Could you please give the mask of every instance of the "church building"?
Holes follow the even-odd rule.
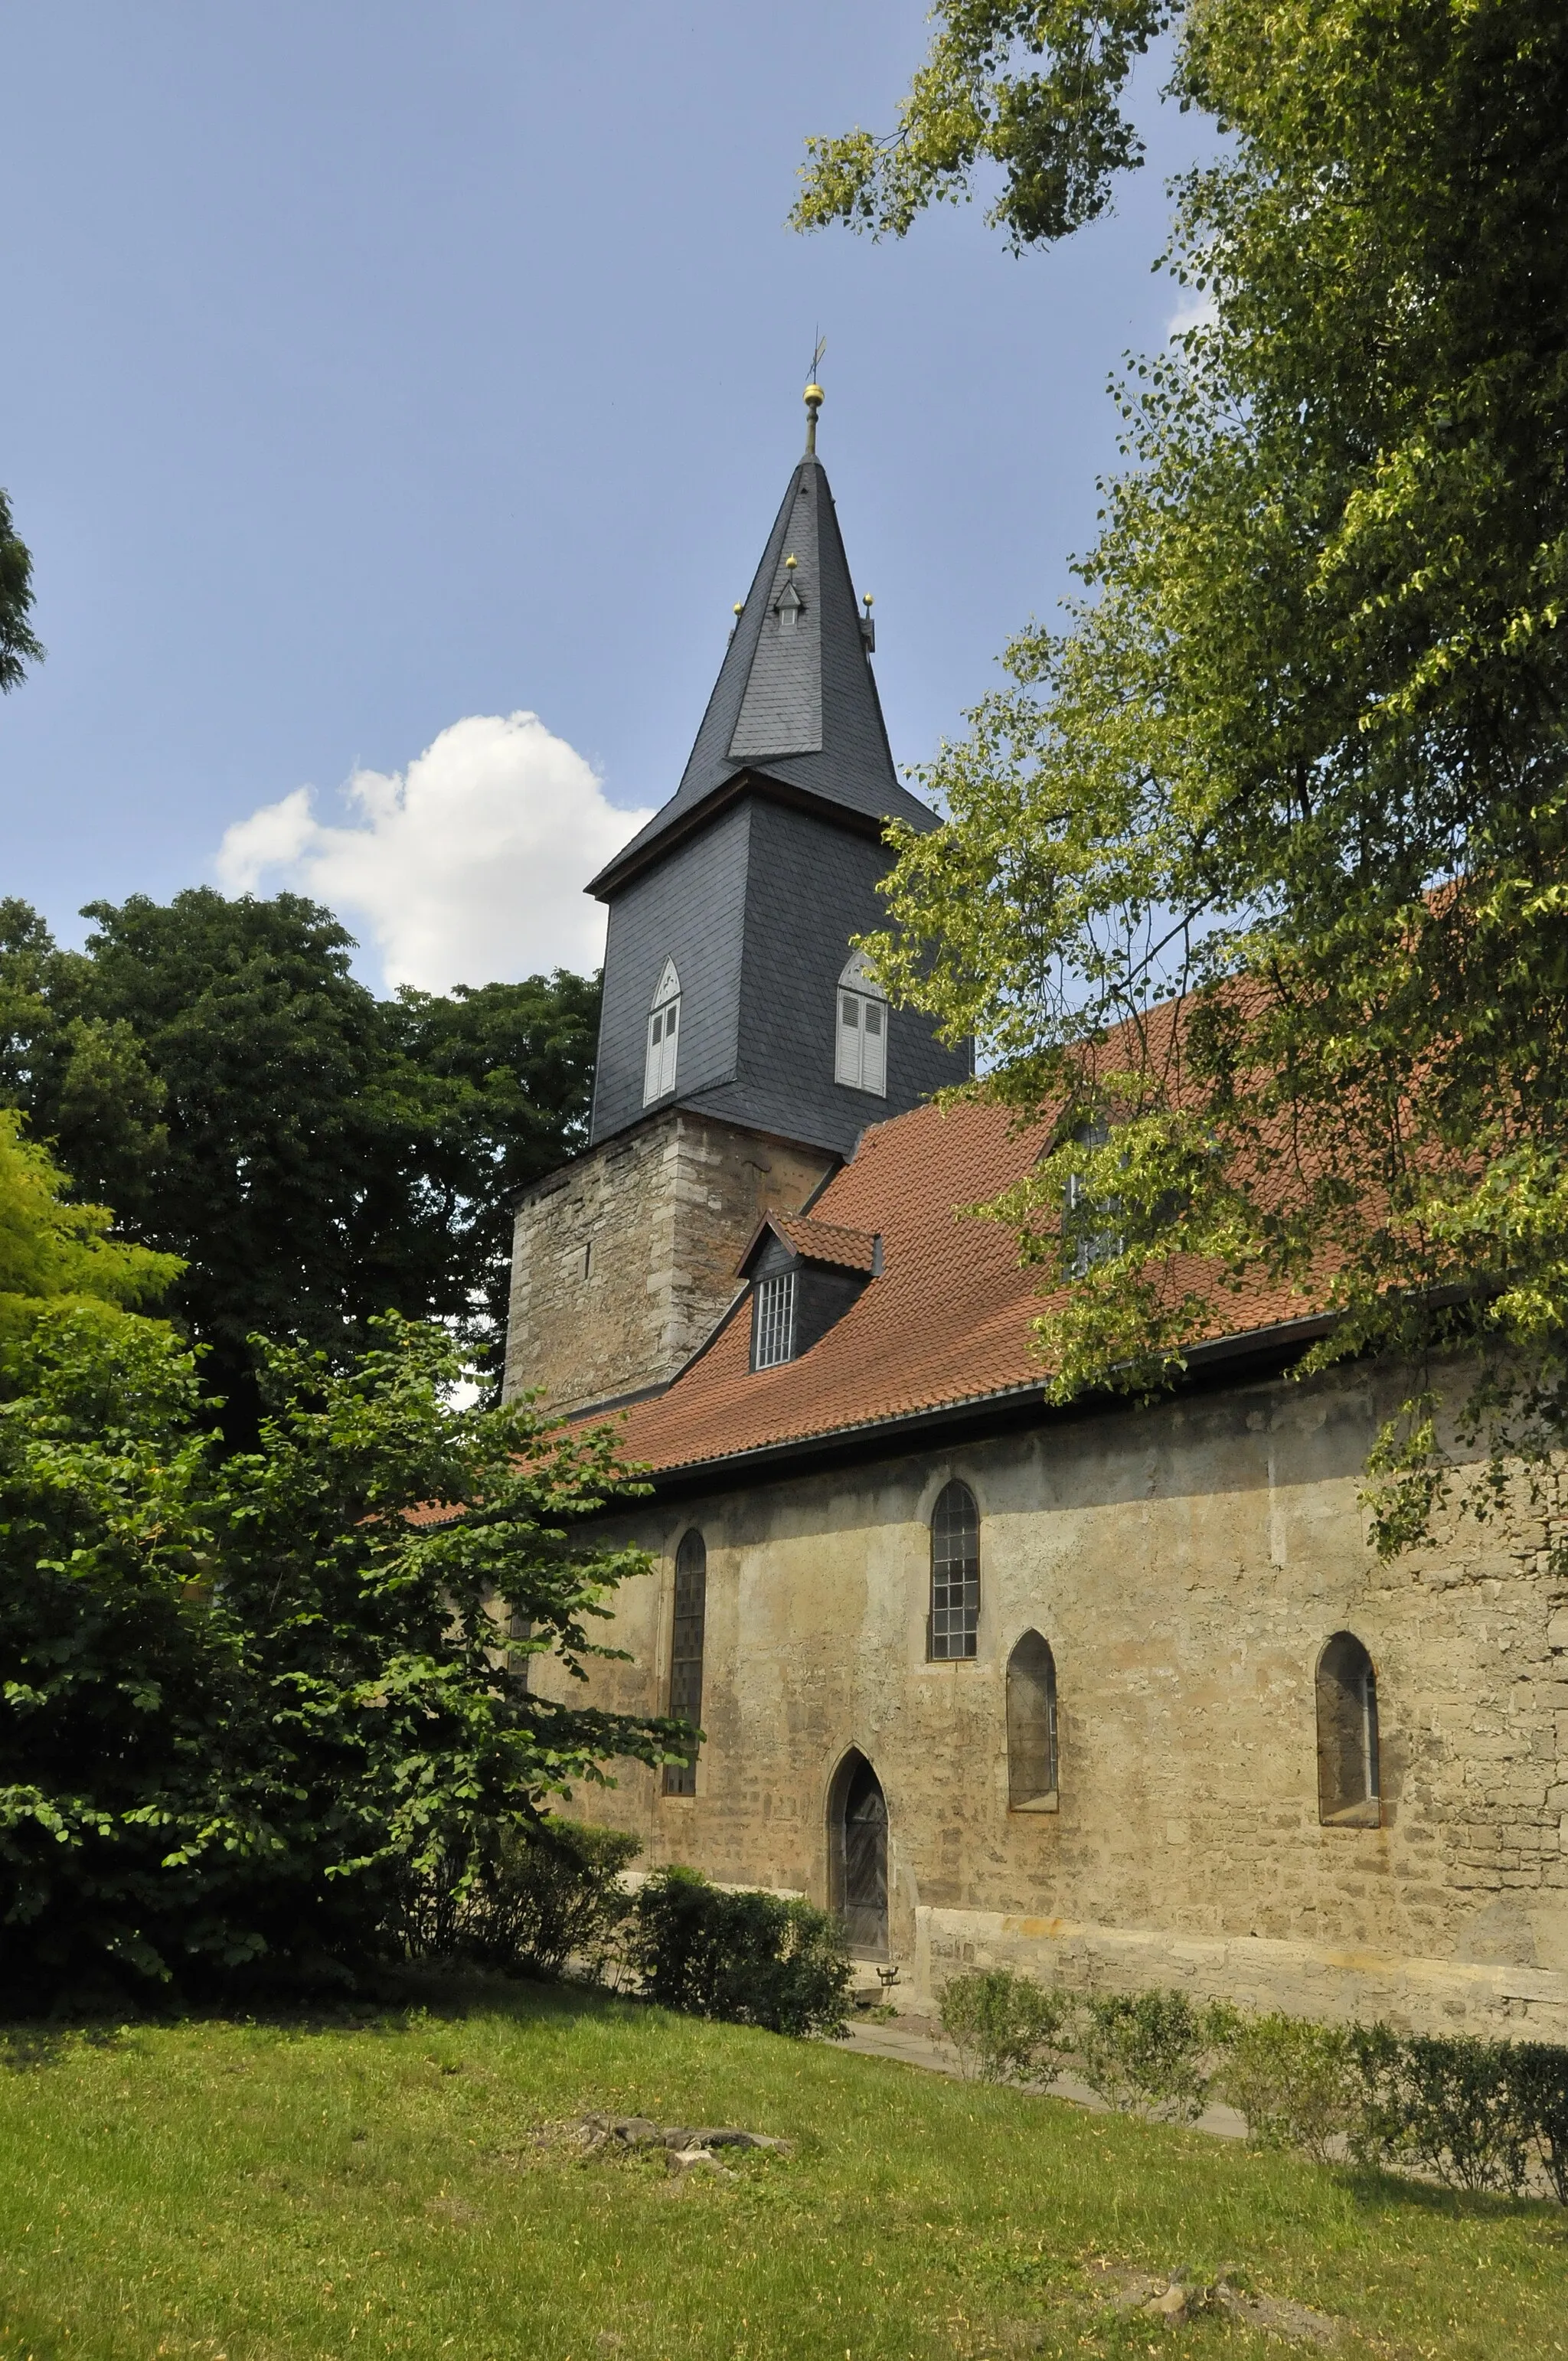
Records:
[[[1234,1331],[1195,1344],[1180,1389],[1158,1404],[1050,1405],[1030,1340],[1036,1293],[1009,1229],[967,1213],[1025,1173],[1047,1143],[986,1105],[931,1104],[970,1068],[915,1011],[890,1007],[853,941],[880,922],[885,823],[940,824],[896,778],[875,686],[871,599],[857,600],[816,437],[818,389],[807,390],[810,425],[676,792],[588,887],[609,909],[591,1145],[523,1198],[517,1219],[507,1382],[572,1415],[615,1414],[652,1491],[608,1522],[652,1554],[652,1572],[622,1587],[608,1635],[630,1660],[596,1668],[591,1695],[612,1710],[678,1713],[704,1732],[694,1759],[579,1795],[574,1807],[636,1832],[645,1866],[685,1861],[722,1882],[804,1894],[840,1913],[858,1957],[898,1972],[904,2004],[928,2007],[947,1975],[979,1963],[1098,1990],[1168,1985],[1309,2015],[1568,2039],[1568,1590],[1538,1531],[1461,1522],[1388,1565],[1371,1549],[1360,1488],[1370,1442],[1408,1387],[1379,1364],[1292,1377],[1315,1324],[1261,1290],[1237,1298]]]

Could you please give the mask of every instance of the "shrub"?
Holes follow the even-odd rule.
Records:
[[[1528,2177],[1532,2126],[1521,2109],[1512,2045],[1468,2037],[1418,2037],[1402,2040],[1384,2026],[1355,2029],[1354,2045],[1362,2085],[1360,2120],[1353,2145],[1360,2160],[1429,2169],[1448,2184],[1472,2191],[1524,2189]]]
[[[1086,2021],[1077,2045],[1077,2060],[1087,2082],[1114,2108],[1135,2107],[1168,2120],[1194,2120],[1206,2104],[1220,2053],[1235,2034],[1236,2014],[1222,2003],[1197,2006],[1181,1992],[1155,1990],[1138,1995],[1094,1995],[1085,2002]]]
[[[1568,2048],[1557,2045],[1520,2044],[1510,2047],[1509,2071],[1516,2109],[1526,2136],[1533,2141],[1538,2159],[1559,2202],[1568,2206]]]
[[[846,2024],[850,1969],[838,1921],[808,1903],[752,1890],[728,1893],[692,1870],[676,1865],[650,1877],[635,1899],[629,1958],[642,1978],[644,1996],[674,2009],[793,2035],[842,2032]]]
[[[1027,1978],[1005,1970],[975,1971],[950,1980],[940,1993],[940,2024],[958,2049],[963,2073],[990,2082],[1027,2081],[1056,2071],[1070,2043],[1061,2037],[1069,2015],[1069,2004],[1060,1994],[1042,1989]]]
[[[1327,2161],[1331,2141],[1353,2132],[1358,2121],[1360,2091],[1352,2036],[1347,2028],[1327,2026],[1275,2013],[1241,2020],[1227,2048],[1216,2081],[1221,2092],[1246,2119],[1249,2137],[1263,2147],[1299,2148],[1319,2162]]]
[[[464,1870],[449,1875],[440,1864],[410,1880],[404,1894],[401,1944],[414,1957],[466,1957],[486,1965],[548,1979],[558,1977],[572,1961],[597,1982],[633,1905],[620,1883],[621,1873],[641,1849],[635,1838],[623,1832],[550,1817],[534,1824],[505,1826]]]

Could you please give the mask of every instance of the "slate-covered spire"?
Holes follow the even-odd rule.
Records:
[[[815,385],[807,390],[811,423],[806,451],[793,474],[735,629],[677,793],[594,880],[588,890],[606,899],[657,855],[665,835],[685,834],[707,805],[744,774],[773,782],[868,822],[896,816],[924,828],[938,824],[932,812],[900,785],[894,767],[870,658],[871,631],[859,610],[826,473],[815,454],[816,412],[822,394]]]

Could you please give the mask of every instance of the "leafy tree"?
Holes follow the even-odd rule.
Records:
[[[1029,630],[1007,652],[1011,676],[927,774],[953,818],[939,838],[899,838],[889,929],[872,947],[890,982],[990,1052],[995,1093],[1051,1123],[1054,1151],[1001,1208],[1059,1293],[1040,1324],[1058,1388],[1168,1379],[1192,1337],[1234,1323],[1233,1290],[1262,1274],[1336,1322],[1310,1365],[1367,1346],[1395,1347],[1427,1372],[1442,1346],[1482,1347],[1481,1381],[1450,1401],[1463,1433],[1537,1453],[1563,1436],[1568,1323],[1568,16],[1552,0],[1217,0],[1165,9],[949,0],[894,140],[817,143],[796,215],[902,233],[932,198],[966,194],[980,169],[1003,167],[996,216],[1019,246],[1060,234],[1097,211],[1135,146],[1118,108],[1129,61],[1160,29],[1175,27],[1174,96],[1229,130],[1228,152],[1179,181],[1168,267],[1211,299],[1213,313],[1124,380],[1124,469],[1104,488],[1103,526],[1064,631]],[[1377,1450],[1386,1545],[1421,1531],[1443,1482],[1437,1379],[1425,1375]],[[1084,1215],[1063,1224],[1069,1184]]]
[[[46,1305],[81,1304],[127,1309],[162,1296],[180,1275],[179,1259],[109,1235],[114,1216],[104,1207],[65,1201],[68,1181],[45,1151],[22,1137],[22,1117],[14,1110],[0,1109],[0,1343],[26,1335]]]
[[[27,623],[33,603],[30,553],[15,531],[7,495],[0,489],[0,691],[11,690],[22,681],[27,663],[42,661],[44,651]]]
[[[204,1349],[203,1384],[225,1400],[229,1440],[254,1442],[261,1401],[249,1339],[256,1331],[334,1350],[363,1343],[367,1321],[385,1310],[452,1322],[497,1374],[505,1312],[510,1198],[583,1137],[597,1019],[597,986],[567,973],[440,996],[407,993],[380,1003],[348,972],[352,939],[328,911],[296,895],[234,900],[197,888],[161,906],[143,896],[90,908],[97,926],[82,954],[59,951],[38,917],[20,902],[0,904],[0,1093],[23,1107],[93,1195],[113,1202],[126,1235],[181,1257],[187,1267],[170,1308]]]
[[[449,1301],[466,1309],[488,1375],[499,1379],[508,1309],[513,1205],[520,1191],[587,1143],[599,1008],[598,982],[558,969],[553,974],[434,995],[403,987],[384,1013],[411,1094],[425,1093],[419,1159],[422,1187],[434,1206],[439,1232],[452,1259]]]
[[[257,1451],[218,1463],[200,1411],[192,1356],[160,1323],[48,1305],[8,1360],[0,1411],[0,1988],[10,2004],[155,1979],[196,1994],[249,1982],[347,1981],[395,1948],[408,1886],[481,1878],[507,1833],[533,1828],[544,1800],[605,1776],[615,1755],[663,1761],[682,1731],[534,1696],[519,1673],[539,1655],[579,1674],[609,1590],[643,1561],[584,1535],[584,1521],[621,1484],[608,1433],[547,1427],[524,1408],[451,1412],[444,1400],[460,1364],[448,1335],[389,1318],[346,1368],[294,1346],[265,1354],[269,1409]]]

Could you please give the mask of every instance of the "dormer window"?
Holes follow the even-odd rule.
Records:
[[[1071,1262],[1073,1277],[1082,1280],[1095,1264],[1121,1254],[1124,1241],[1118,1232],[1103,1224],[1120,1210],[1115,1200],[1097,1201],[1091,1197],[1087,1181],[1080,1174],[1069,1174],[1065,1198],[1065,1229],[1072,1246]],[[1075,1143],[1095,1150],[1107,1146],[1111,1135],[1103,1118],[1098,1117],[1078,1127],[1071,1136]]]
[[[754,1299],[752,1367],[758,1370],[790,1361],[795,1356],[795,1269],[790,1268],[758,1280]]]
[[[886,1095],[886,1060],[888,1013],[885,996],[862,952],[854,952],[841,972],[837,991],[835,1080],[840,1084],[883,1097]]]
[[[674,1091],[675,1083],[681,999],[680,982],[673,961],[666,960],[656,988],[648,1024],[643,1096],[645,1106]]]
[[[882,1266],[881,1236],[817,1222],[806,1216],[775,1213],[766,1216],[740,1265],[740,1275],[751,1280],[751,1370],[771,1369],[806,1355],[848,1312]]]
[[[793,632],[804,609],[804,604],[792,579],[787,581],[784,589],[773,604],[781,631]]]

